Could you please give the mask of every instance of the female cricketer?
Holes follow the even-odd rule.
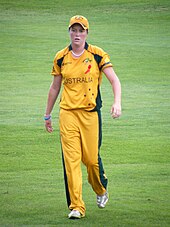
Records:
[[[53,80],[49,90],[46,111],[44,117],[46,130],[50,133],[53,131],[52,124],[51,113],[62,86],[62,92],[60,102],[59,122],[61,142],[64,174],[67,203],[70,210],[68,218],[73,219],[78,219],[85,216],[86,207],[82,197],[82,181],[81,162],[86,166],[88,175],[88,181],[96,194],[97,200],[97,204],[99,208],[104,208],[108,200],[107,184],[108,180],[105,174],[101,158],[99,153],[102,137],[101,114],[100,110],[102,106],[102,102],[100,92],[100,86],[102,73],[104,73],[112,86],[114,101],[111,110],[111,116],[114,118],[118,118],[121,114],[121,87],[120,82],[112,67],[110,60],[109,55],[100,48],[96,46],[91,45],[86,42],[89,30],[89,24],[87,19],[82,16],[78,15],[70,18],[69,29],[69,33],[71,41],[71,44],[58,52],[55,57],[52,70]]]

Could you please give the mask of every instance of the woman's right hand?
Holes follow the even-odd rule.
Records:
[[[45,120],[45,127],[48,132],[51,133],[53,132],[52,123],[50,118],[49,120]]]

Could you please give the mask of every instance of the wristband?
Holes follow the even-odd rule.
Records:
[[[45,122],[47,120],[49,120],[51,119],[51,115],[45,115],[44,118]]]

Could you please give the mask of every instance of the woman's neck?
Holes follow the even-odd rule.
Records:
[[[79,53],[75,53],[73,50],[71,51],[73,56],[77,58],[79,57],[84,53],[85,49],[83,49],[83,51]]]
[[[84,48],[85,44],[84,44],[80,46],[74,45],[72,45],[72,51],[73,55],[74,55],[77,56],[75,55],[79,56],[80,55],[81,56],[84,52]]]

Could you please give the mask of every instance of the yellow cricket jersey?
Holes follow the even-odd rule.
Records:
[[[102,104],[102,100],[101,99],[99,86],[101,81],[102,71],[104,68],[112,66],[110,59],[107,53],[100,48],[86,43],[85,46],[85,50],[83,54],[78,58],[73,57],[71,52],[72,48],[71,45],[58,52],[54,58],[54,62],[53,69],[51,74],[55,76],[60,75],[62,76],[63,87],[60,104],[60,107],[67,110],[74,109],[83,109],[89,111],[97,110],[101,108]]]

